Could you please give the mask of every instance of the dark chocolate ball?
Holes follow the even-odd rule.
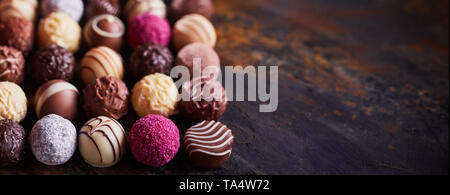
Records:
[[[118,0],[90,0],[87,5],[86,7],[85,14],[85,19],[88,20],[93,17],[98,15],[105,14],[110,14],[119,17],[121,8],[119,3]]]
[[[128,113],[129,96],[129,92],[127,87],[125,83],[121,80],[115,77],[107,76],[108,77],[97,78],[86,87],[83,91],[83,108],[89,118],[100,116],[106,116],[117,120],[124,116]]]
[[[0,46],[0,81],[6,81],[13,82],[17,84],[21,84],[23,81],[24,77],[25,65],[24,67],[25,62],[24,58],[21,52],[11,47],[4,46]]]
[[[4,45],[12,47],[21,51],[22,51],[26,56],[33,46],[34,34],[34,27],[33,23],[23,18],[14,17],[10,17],[0,22],[0,45]]]
[[[202,15],[209,19],[211,19],[212,16],[214,11],[214,7],[212,1],[210,0],[173,0],[170,7],[171,20],[176,21],[182,17],[189,14],[194,14],[194,13]]]
[[[69,81],[73,78],[75,63],[75,59],[72,53],[66,49],[60,46],[54,44],[48,47],[44,47],[40,49],[34,54],[31,65],[32,71],[32,75],[35,81],[39,84],[41,84],[51,80],[62,80]]]
[[[171,52],[168,48],[159,45],[153,44],[145,44],[147,45],[142,45],[135,49],[130,58],[129,68],[131,72],[136,78],[134,78],[138,80],[148,75],[156,73],[160,73],[164,74],[169,75],[174,62],[174,58]]]
[[[0,120],[0,167],[17,165],[15,164],[19,163],[22,159],[23,153],[25,146],[25,131],[23,127],[15,122],[11,120]]]
[[[207,120],[213,120],[218,121],[222,116],[226,110],[227,102],[226,92],[222,85],[218,81],[209,79],[208,77],[197,77],[190,81],[185,82],[182,86],[182,99],[180,102],[180,110],[183,116],[192,122],[199,122]]]

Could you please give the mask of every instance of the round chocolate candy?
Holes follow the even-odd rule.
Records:
[[[193,13],[199,14],[209,19],[211,19],[212,16],[214,11],[214,7],[212,1],[210,0],[173,0],[170,7],[171,18],[172,18],[174,22],[186,15],[191,14],[195,14]]]
[[[102,47],[97,47],[90,50],[86,53],[81,62],[80,72],[83,82],[87,85],[93,81],[97,78],[100,78],[106,76],[113,76],[117,78],[122,79],[124,74],[123,60],[119,53],[107,47],[101,46]]]
[[[113,166],[121,160],[126,148],[126,135],[125,131],[119,122],[111,118],[103,116],[99,116],[92,119],[85,123],[85,124],[81,129],[78,135],[78,147],[81,154],[85,162],[89,164],[94,167],[100,167],[100,168]]]
[[[55,44],[50,45],[50,46],[39,49],[34,55],[31,64],[31,73],[35,81],[39,84],[41,84],[51,80],[62,80],[69,81],[73,78],[75,65],[75,59],[73,54],[63,47],[59,46]]]
[[[21,51],[22,51],[26,56],[33,46],[34,36],[34,27],[33,23],[23,18],[14,17],[10,17],[0,22],[0,45],[4,45],[12,47]]]
[[[128,22],[130,22],[138,15],[145,13],[150,13],[154,15],[158,16],[162,18],[166,18],[166,7],[165,3],[161,0],[129,0],[126,5],[124,10],[126,18],[127,18]]]
[[[89,20],[90,19],[95,16],[104,14],[108,14],[113,15],[119,17],[120,13],[120,4],[118,0],[90,0],[87,5],[86,8],[84,15],[85,13],[85,19]]]
[[[0,20],[3,20],[10,17],[19,17],[24,18],[31,22],[33,22],[36,20],[38,11],[37,12],[38,6],[38,1],[36,0],[1,0],[0,3]]]
[[[53,80],[47,82],[40,87],[37,91],[34,98],[34,107],[38,118],[51,114],[56,114],[70,120],[76,119],[79,93],[76,87],[69,83],[65,81],[61,80]]]
[[[22,159],[26,141],[25,136],[25,131],[23,127],[15,122],[11,120],[0,120],[0,167],[11,166],[15,165],[21,161]]]
[[[171,52],[168,48],[159,45],[153,44],[147,44],[139,46],[137,49],[135,49],[130,58],[129,65],[130,70],[137,80],[141,79],[145,76],[156,73],[162,73],[168,75],[170,74],[170,71],[174,62],[174,58]]]
[[[84,5],[82,0],[43,0],[40,5],[41,10],[41,14],[45,17],[49,15],[54,12],[63,12],[67,14],[72,17],[72,18],[78,22],[79,22],[83,14],[84,9]]]
[[[129,92],[127,87],[125,83],[121,80],[115,77],[109,76],[105,76],[107,77],[98,78],[89,84],[83,91],[83,107],[88,117],[105,116],[110,117],[115,119],[119,119],[124,116],[128,113]]]
[[[192,122],[197,123],[206,120],[219,120],[222,116],[226,110],[227,102],[226,91],[219,82],[215,80],[211,80],[206,77],[197,77],[190,81],[185,82],[182,86],[182,98],[179,106],[181,112],[183,116]]]
[[[181,50],[178,54],[176,60],[176,65],[182,65],[187,67],[190,71],[190,79],[193,79],[195,77],[200,77],[204,76],[214,78],[216,78],[220,72],[220,60],[218,54],[210,47],[201,43],[192,43]],[[201,60],[198,67],[194,67],[194,59]]]
[[[183,140],[183,144],[185,151],[189,158],[192,164],[196,167],[204,169],[216,169],[223,166],[228,160],[231,155],[234,138],[231,130],[227,128],[224,124],[214,121],[203,121],[187,130]]]
[[[21,122],[25,117],[27,113],[28,104],[27,102],[27,98],[24,92],[20,86],[11,82],[5,81],[0,83],[0,120],[8,119],[12,120],[16,122]]]
[[[208,19],[201,15],[197,14],[190,14],[185,16],[176,22],[173,30],[172,43],[174,47],[177,51],[181,50],[185,46],[195,42],[199,42],[214,48],[217,40],[217,35],[214,27],[212,23]]]
[[[143,13],[133,18],[129,24],[127,32],[129,46],[134,49],[140,45],[151,43],[160,44],[158,45],[166,46],[170,43],[171,33],[171,29],[170,25],[168,21],[155,15],[148,13]]]
[[[86,43],[88,47],[93,48],[91,47],[105,46],[119,52],[122,47],[123,37],[125,30],[125,26],[120,19],[112,15],[104,14],[93,17],[85,26],[84,29],[84,38]]]
[[[17,84],[21,84],[23,82],[25,71],[25,65],[24,67],[25,62],[24,58],[21,52],[13,48],[5,46],[0,46],[0,81],[6,81],[13,82]]]
[[[65,48],[70,52],[74,52],[78,51],[81,41],[81,28],[77,22],[64,12],[54,12],[45,18],[40,20],[37,34],[38,42],[41,47],[49,46],[53,44],[56,44]]]

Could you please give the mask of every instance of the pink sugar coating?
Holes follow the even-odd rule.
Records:
[[[164,46],[168,46],[170,41],[171,33],[171,29],[168,21],[155,15],[149,13],[145,13],[137,16],[131,21],[128,30],[128,39],[129,45],[133,48],[139,47],[139,45],[151,43],[158,44]]]
[[[172,160],[180,147],[180,141],[179,130],[175,124],[171,120],[159,115],[148,115],[135,122],[131,129],[129,139],[131,152],[137,161],[146,165],[157,167],[163,166]]]

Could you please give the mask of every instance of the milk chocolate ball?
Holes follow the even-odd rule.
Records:
[[[89,1],[86,7],[85,13],[85,19],[88,20],[95,16],[104,14],[108,14],[113,15],[119,17],[120,13],[120,8],[121,10],[120,4],[118,0],[89,0]]]
[[[211,19],[212,16],[214,11],[214,7],[212,1],[210,0],[173,0],[171,5],[170,8],[171,18],[175,21],[186,15],[191,14],[199,14],[209,19]]]
[[[34,27],[33,23],[23,18],[14,17],[10,17],[0,22],[0,45],[4,45],[12,47],[21,51],[22,51],[26,56],[33,46],[34,36]]]
[[[85,25],[84,30],[84,36],[85,42],[89,48],[101,46],[105,46],[119,52],[122,47],[123,37],[125,30],[125,26],[121,20],[115,16],[107,14],[102,14],[104,15],[99,15],[94,17]]]
[[[0,81],[6,81],[13,82],[17,84],[21,84],[22,83],[24,78],[25,66],[24,67],[25,62],[24,58],[21,52],[13,48],[5,46],[0,46]]]

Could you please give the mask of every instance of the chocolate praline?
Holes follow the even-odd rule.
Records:
[[[107,76],[108,77],[97,78],[86,87],[83,91],[83,108],[89,118],[100,116],[106,116],[117,120],[124,116],[128,113],[129,92],[125,83],[121,80],[115,77]]]
[[[121,20],[115,16],[107,14],[104,14],[93,17],[85,26],[84,29],[84,36],[85,42],[89,48],[100,46],[105,46],[119,52],[122,47],[123,37],[125,30],[125,26]]]
[[[190,79],[200,76],[209,76],[213,78],[216,78],[220,72],[220,59],[218,55],[215,50],[208,46],[204,44],[200,43],[192,43],[183,48],[178,54],[176,60],[176,65],[181,65],[185,66],[189,69],[190,73]],[[200,67],[194,67],[194,59],[197,59],[201,60]]]
[[[69,83],[65,81],[61,80],[51,80],[42,85],[37,91],[34,98],[34,107],[38,118],[44,117],[49,114],[56,114],[70,120],[74,120],[76,118],[78,107],[78,101],[79,93],[76,87]]]
[[[147,44],[139,46],[137,49],[135,49],[130,58],[129,65],[130,70],[133,75],[135,75],[136,79],[138,80],[148,75],[156,73],[161,73],[169,75],[174,62],[174,58],[171,52],[168,48],[159,45],[153,44]]]
[[[215,80],[211,80],[206,77],[199,77],[187,82],[182,85],[182,99],[180,102],[180,110],[183,116],[192,122],[200,122],[206,120],[219,120],[222,116],[226,110],[227,102],[226,91],[219,82]]]
[[[33,23],[23,18],[14,17],[10,17],[0,22],[0,45],[4,45],[12,47],[21,51],[22,51],[26,56],[33,46],[34,34],[34,27]]]
[[[23,153],[25,146],[25,131],[23,127],[15,122],[11,120],[0,120],[0,167],[11,166],[15,165],[22,160]]]
[[[62,80],[69,81],[73,78],[74,72],[75,63],[75,59],[73,54],[63,47],[53,44],[53,45],[39,49],[34,55],[31,63],[32,75],[35,81],[39,84],[41,84],[51,80]]]
[[[0,81],[6,81],[13,82],[17,84],[21,84],[22,83],[24,78],[25,66],[24,67],[25,62],[24,58],[21,52],[13,48],[5,46],[0,46]]]
[[[117,1],[119,0],[89,0],[85,10],[85,19],[88,20],[93,17],[98,15],[105,14],[110,14],[118,17],[120,14],[121,7],[119,2]]]
[[[194,13],[202,15],[209,19],[211,19],[212,16],[214,11],[214,7],[212,1],[210,0],[173,0],[170,7],[170,11],[172,20],[175,21],[188,14],[192,14]]]

